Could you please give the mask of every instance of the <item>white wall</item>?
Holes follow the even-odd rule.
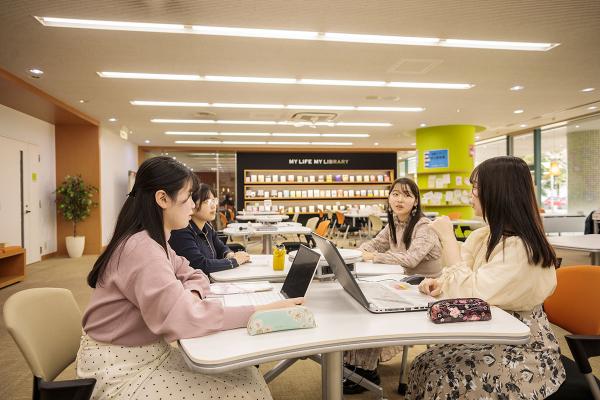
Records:
[[[107,128],[101,126],[100,131],[101,182],[101,195],[102,241],[103,246],[107,245],[113,233],[115,224],[119,213],[128,193],[128,171],[132,170],[136,171],[138,166],[137,157],[137,146],[127,141],[120,138],[120,136]]]
[[[43,254],[55,252],[57,247],[56,230],[56,209],[54,192],[56,188],[55,151],[55,127],[51,124],[2,105],[0,105],[0,136],[36,145],[39,147],[41,158],[41,166],[37,176],[40,184],[41,211],[40,215],[41,223],[40,236]],[[0,159],[0,168],[9,168],[2,164],[4,160]],[[0,229],[4,229],[3,224],[0,223]],[[19,171],[15,169],[14,173],[18,175]]]

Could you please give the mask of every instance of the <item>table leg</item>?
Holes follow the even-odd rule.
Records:
[[[600,265],[600,252],[596,251],[595,252],[591,252],[591,264],[594,265]]]
[[[262,253],[265,254],[271,254],[272,248],[272,236],[267,234],[266,233],[263,237],[262,242],[263,240],[263,249]]]
[[[322,375],[322,400],[342,400],[342,390],[343,368],[342,360],[343,358],[343,354],[340,350],[339,352],[326,353],[322,355],[321,365]]]

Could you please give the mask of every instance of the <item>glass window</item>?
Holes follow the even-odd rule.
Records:
[[[486,140],[475,144],[475,155],[474,162],[475,166],[488,159],[499,156],[506,156],[507,154],[506,149],[507,151],[507,141],[506,137],[500,137],[502,138]]]
[[[527,162],[527,164],[533,167],[534,161],[534,148],[533,133],[526,134],[520,135],[513,137],[513,156],[521,158]]]
[[[562,214],[566,214],[568,210],[568,165],[567,142],[567,128],[565,126],[543,131],[541,137],[541,186],[540,190],[541,198],[541,205],[547,213]]]

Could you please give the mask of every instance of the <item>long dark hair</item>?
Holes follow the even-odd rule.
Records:
[[[141,164],[138,170],[133,188],[129,194],[119,214],[113,235],[104,252],[99,256],[87,278],[88,285],[93,288],[102,283],[102,277],[110,260],[117,251],[120,258],[120,247],[134,234],[144,230],[148,232],[149,236],[162,246],[167,255],[167,247],[163,224],[163,212],[155,200],[155,193],[160,190],[164,190],[171,199],[176,199],[177,193],[189,183],[192,183],[192,192],[196,190],[197,182],[190,170],[182,164],[170,157],[161,156],[148,159]]]
[[[418,186],[414,181],[408,178],[397,178],[391,185],[389,190],[390,196],[395,186],[400,185],[400,191],[407,195],[412,195],[416,200],[416,204],[409,215],[409,219],[406,227],[403,233],[402,241],[407,249],[410,247],[414,228],[417,223],[424,215],[421,208],[420,193]],[[388,221],[390,236],[392,241],[396,246],[397,242],[395,223],[393,216],[393,212],[388,198],[388,208],[387,212],[388,216]]]
[[[490,158],[477,166],[472,173],[470,179],[477,191],[483,217],[488,223],[490,227],[490,237],[487,245],[486,260],[488,260],[494,248],[506,236],[517,236],[521,238],[525,245],[529,261],[537,265],[541,263],[542,267],[557,266],[557,260],[553,249],[546,239],[536,200],[532,178],[528,165],[520,158],[508,156]]]

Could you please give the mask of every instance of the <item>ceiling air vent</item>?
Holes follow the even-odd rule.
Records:
[[[317,123],[331,123],[339,115],[335,113],[295,113],[291,118],[292,121],[297,122],[298,126],[310,126],[315,127]]]

